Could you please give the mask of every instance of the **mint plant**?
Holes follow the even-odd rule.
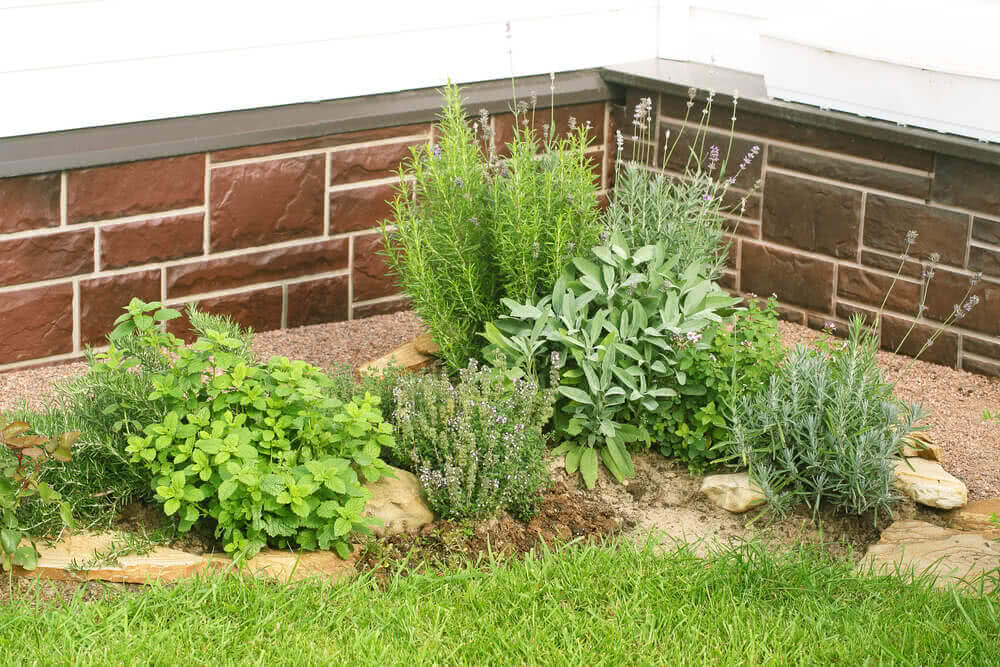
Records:
[[[663,244],[649,245],[632,250],[620,232],[615,232],[607,244],[594,247],[591,257],[578,257],[548,295],[535,304],[504,301],[511,314],[487,325],[483,336],[489,341],[485,354],[488,359],[514,365],[518,374],[543,380],[554,370],[560,377],[554,429],[563,442],[554,452],[566,455],[566,469],[572,474],[579,470],[588,486],[594,485],[600,460],[620,482],[634,474],[629,447],[631,443],[651,444],[655,437],[646,426],[649,416],[657,414],[669,400],[686,394],[703,396],[705,388],[689,383],[690,359],[684,356],[687,349],[707,350],[723,324],[732,319],[739,301],[702,276],[703,266],[691,265],[676,276]]]
[[[21,544],[27,534],[19,524],[17,512],[26,500],[37,496],[42,502],[59,505],[61,516],[65,524],[72,525],[71,511],[58,492],[40,478],[44,465],[51,460],[66,462],[72,459],[71,449],[80,432],[67,432],[51,438],[45,436],[28,434],[32,427],[27,422],[15,421],[0,428],[0,442],[12,456],[13,460],[0,462],[0,569],[11,571],[15,565],[30,571],[36,568],[39,556],[35,543]]]
[[[381,447],[393,444],[391,426],[382,420],[378,397],[367,394],[346,404],[330,395],[333,382],[320,370],[304,362],[276,356],[264,365],[249,360],[248,336],[225,325],[213,329],[211,317],[199,322],[202,335],[190,347],[156,326],[179,315],[135,301],[118,323],[118,336],[128,335],[140,354],[162,355],[164,372],[150,375],[149,402],[162,410],[163,418],[128,436],[127,455],[150,473],[150,487],[168,516],[177,516],[179,531],[185,532],[201,521],[213,521],[226,551],[238,557],[250,557],[264,546],[334,549],[344,558],[350,553],[349,534],[366,531],[370,522],[361,517],[369,493],[361,481],[375,481],[388,472],[388,467],[380,458]],[[113,367],[133,367],[138,361],[113,345],[103,363]]]
[[[675,347],[678,370],[685,375],[677,395],[663,399],[655,412],[642,417],[661,453],[687,463],[692,472],[701,473],[716,458],[712,450],[715,444],[728,439],[733,403],[737,397],[751,395],[764,389],[785,355],[777,326],[776,301],[772,298],[762,304],[755,299],[749,300],[745,310],[737,311],[731,326],[713,328],[708,345],[692,345],[690,340],[680,340]]]

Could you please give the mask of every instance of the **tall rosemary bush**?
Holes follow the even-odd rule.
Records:
[[[514,134],[506,160],[499,157],[488,113],[481,109],[479,121],[469,127],[458,87],[451,85],[445,88],[436,144],[416,147],[400,169],[401,182],[392,205],[392,217],[382,227],[388,264],[440,347],[442,359],[455,371],[479,354],[478,331],[498,315],[501,297],[529,300],[549,291],[576,248],[589,248],[597,241],[600,226],[596,195],[598,188],[585,151],[588,143],[587,129],[579,126],[560,138],[551,124],[541,138],[529,125],[535,109],[524,102],[513,106]]]

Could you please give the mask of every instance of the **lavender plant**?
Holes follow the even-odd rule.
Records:
[[[649,147],[652,138],[651,99],[643,98],[636,106],[633,118],[632,153],[630,160],[624,161],[623,154],[625,139],[620,130],[616,134],[616,187],[613,200],[605,215],[605,223],[610,229],[620,231],[634,247],[664,242],[668,257],[678,257],[677,269],[682,270],[694,263],[705,265],[709,279],[717,280],[724,270],[727,250],[725,240],[725,213],[743,215],[751,192],[744,194],[735,205],[725,205],[729,189],[758,156],[761,149],[756,145],[744,156],[736,169],[729,170],[738,97],[734,95],[729,142],[724,155],[717,144],[708,148],[706,161],[705,145],[714,94],[709,92],[700,119],[687,143],[689,153],[682,176],[650,171],[646,166],[657,162]],[[689,92],[686,115],[680,131],[671,139],[669,131],[664,141],[664,151],[659,169],[664,170],[685,134],[697,91],[693,87]]]
[[[543,460],[545,445],[542,429],[548,422],[553,410],[554,390],[541,390],[531,378],[509,381],[502,368],[481,368],[472,360],[459,374],[459,382],[456,386],[440,375],[413,375],[402,377],[395,391],[396,456],[418,475],[431,509],[444,518],[483,518],[505,509],[523,520],[534,516],[540,501],[540,492],[549,479]]]
[[[824,502],[839,511],[855,514],[890,512],[898,496],[893,486],[893,465],[906,436],[923,428],[917,426],[923,415],[919,405],[906,405],[893,396],[893,387],[874,360],[879,340],[867,330],[861,316],[852,319],[845,345],[818,349],[799,346],[789,355],[763,392],[743,396],[735,402],[730,440],[723,445],[726,460],[749,468],[750,475],[761,487],[775,512],[784,513],[791,506],[804,501],[816,514]]]

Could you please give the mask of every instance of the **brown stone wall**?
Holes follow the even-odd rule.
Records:
[[[409,155],[409,148],[431,139],[430,123],[368,130],[157,159],[0,179],[0,371],[41,363],[79,358],[87,345],[101,346],[122,306],[133,296],[179,306],[197,301],[205,310],[227,314],[258,330],[301,326],[395,312],[410,306],[384,269],[379,222],[389,215],[400,160]],[[581,125],[589,121],[597,138],[591,150],[602,185],[606,183],[604,138],[607,131],[607,106],[604,102],[558,107],[555,116],[560,127],[573,115]],[[509,118],[503,114],[493,120],[498,137],[509,133]],[[188,326],[180,320],[172,330],[184,335]],[[981,226],[983,235],[993,233],[986,220]]]
[[[742,216],[729,216],[734,235],[724,286],[744,294],[777,295],[783,317],[818,328],[831,321],[843,326],[854,312],[871,318],[878,310],[900,264],[906,231],[918,231],[918,239],[886,304],[881,333],[883,347],[894,350],[915,322],[901,352],[913,355],[969,294],[978,296],[981,302],[960,320],[953,321],[920,358],[979,373],[1000,375],[1000,167],[910,146],[738,111],[731,165],[736,165],[753,144],[760,146],[760,156],[735,180],[728,200],[738,201],[759,177],[760,183]],[[632,107],[640,97],[651,96],[657,120],[653,154],[663,157],[663,139],[669,129],[672,142],[683,125],[686,98],[629,88],[625,94],[626,106],[612,105],[609,144],[613,150],[616,125],[626,134],[625,157],[630,156]],[[704,151],[716,142],[725,152],[732,109],[730,97],[716,94],[709,123],[712,127]],[[940,263],[926,290],[926,312],[918,318],[924,267],[931,252],[940,253]],[[684,169],[676,155],[688,153],[682,139],[665,171],[676,175]],[[698,122],[704,102],[701,92],[689,120]],[[970,292],[970,280],[979,271],[983,276]],[[689,122],[688,137],[695,131]]]

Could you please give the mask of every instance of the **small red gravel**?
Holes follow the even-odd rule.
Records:
[[[930,436],[945,450],[944,468],[968,484],[970,500],[1000,497],[1000,422],[984,422],[981,415],[984,410],[1000,411],[1000,380],[920,361],[915,362],[900,376],[910,358],[882,351],[877,358],[891,380],[897,381],[897,395],[908,401],[921,403],[929,414]],[[325,369],[336,362],[358,365],[387,353],[423,332],[421,320],[411,311],[357,320],[255,334],[254,349],[263,358],[278,355],[301,359]],[[51,383],[86,371],[86,364],[75,363],[0,374],[0,410],[8,409],[23,401],[39,408],[51,393]],[[821,334],[802,326],[780,322],[783,341],[787,346],[815,341]]]

